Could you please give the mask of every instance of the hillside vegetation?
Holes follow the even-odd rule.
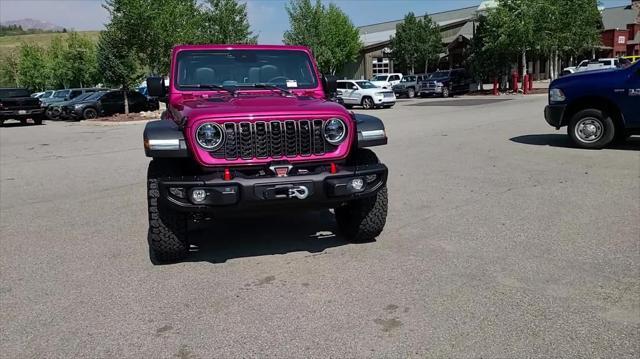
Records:
[[[45,47],[49,46],[52,40],[56,37],[67,38],[67,33],[58,32],[60,33],[44,33],[24,35],[4,36],[0,36],[0,52],[3,53],[10,51],[18,47],[22,43],[34,44]],[[86,36],[95,42],[97,42],[100,31],[83,31],[78,33]]]

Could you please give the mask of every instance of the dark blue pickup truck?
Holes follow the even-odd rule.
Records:
[[[549,104],[545,109],[545,119],[549,124],[557,129],[564,126],[568,126],[568,135],[577,146],[585,148],[603,148],[616,139],[622,139],[634,134],[640,134],[640,61],[626,68],[575,73],[555,80],[549,86]]]

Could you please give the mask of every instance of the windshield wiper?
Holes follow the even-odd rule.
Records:
[[[278,90],[287,95],[296,97],[296,95],[290,91],[284,89],[278,86],[270,84],[264,83],[257,83],[253,84],[240,84],[236,86],[243,87],[247,87],[260,88],[274,90]]]
[[[213,89],[226,91],[231,94],[235,96],[235,90],[230,89],[219,85],[211,84],[187,84],[183,85],[179,85],[179,87],[184,88],[188,88],[209,89]]]

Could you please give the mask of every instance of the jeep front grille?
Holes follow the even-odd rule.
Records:
[[[219,149],[210,153],[214,158],[230,160],[245,160],[275,158],[273,159],[300,156],[322,155],[326,153],[335,151],[337,147],[329,144],[324,140],[323,130],[324,120],[288,120],[284,121],[262,121],[253,123],[247,122],[227,122],[222,124],[225,134],[225,144]]]

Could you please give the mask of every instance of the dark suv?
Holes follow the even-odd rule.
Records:
[[[99,92],[87,98],[66,105],[61,108],[61,117],[77,120],[86,119],[93,119],[100,116],[106,116],[125,112],[124,95],[123,90],[113,90],[111,91]],[[136,91],[128,91],[128,103],[130,112],[139,112],[159,109],[157,100],[148,99],[147,97]]]
[[[453,69],[451,70],[437,71],[433,73],[429,74],[428,78],[421,82],[419,87],[418,94],[423,97],[429,95],[438,95],[442,97],[448,97],[457,94],[461,94],[468,93],[473,80],[468,74],[465,69]]]

